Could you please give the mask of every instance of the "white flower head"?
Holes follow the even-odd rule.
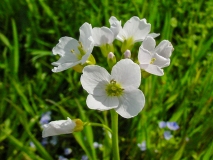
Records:
[[[170,61],[169,57],[170,57],[173,50],[173,48],[170,42],[166,40],[162,41],[155,49],[156,43],[153,37],[149,37],[149,35],[143,42],[140,48],[139,49],[138,58],[140,65],[141,69],[142,69],[149,73],[160,76],[164,75],[163,69],[161,69],[170,65]]]
[[[78,64],[84,64],[90,55],[92,51],[94,46],[92,38],[91,39],[92,33],[92,28],[90,24],[86,23],[84,23],[80,28],[80,37],[78,42],[76,39],[69,37],[63,37],[59,39],[59,43],[54,47],[52,51],[54,55],[59,55],[60,57],[61,58],[57,61],[52,63],[52,65],[57,66],[51,71],[56,72],[60,72],[67,69],[75,66]]]
[[[117,37],[118,40],[122,41],[122,42],[126,40],[127,41],[131,41],[133,43],[143,41],[148,35],[154,38],[160,35],[155,33],[149,34],[149,33],[151,29],[151,24],[146,22],[146,19],[139,19],[138,17],[134,16],[128,20],[124,25],[122,29],[120,31]]]
[[[81,83],[83,87],[89,94],[86,101],[87,105],[90,109],[103,110],[115,109],[118,114],[125,118],[130,118],[136,116],[143,108],[145,103],[145,99],[142,91],[137,88],[140,86],[141,80],[141,74],[140,67],[130,59],[123,59],[116,63],[113,67],[110,75],[106,69],[102,67],[95,65],[86,66],[83,70],[83,73],[81,77]]]
[[[96,46],[100,46],[108,44],[111,44],[114,40],[118,34],[121,28],[121,21],[118,21],[113,15],[109,20],[110,24],[110,28],[106,27],[94,27],[92,30],[92,37],[94,41],[94,45]]]

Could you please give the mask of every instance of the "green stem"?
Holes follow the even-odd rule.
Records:
[[[118,114],[114,111],[116,110],[111,109],[113,110],[109,110],[111,111],[111,116],[112,132],[112,144],[113,156],[113,160],[120,160],[119,148],[118,139]]]
[[[85,121],[84,126],[90,125],[88,126],[93,126],[100,127],[104,128],[112,133],[112,130],[110,128],[103,124],[97,123],[86,122]]]

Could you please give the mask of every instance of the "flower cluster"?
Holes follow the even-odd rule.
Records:
[[[159,125],[159,128],[166,128],[167,127],[170,131],[167,131],[169,130],[164,131],[164,137],[166,140],[170,140],[168,139],[172,138],[173,134],[172,136],[171,131],[174,131],[178,130],[179,129],[179,125],[175,122],[170,122],[160,121],[158,125]]]
[[[156,46],[155,38],[161,34],[151,33],[151,24],[147,23],[146,19],[141,19],[135,16],[131,17],[122,27],[120,20],[113,16],[109,18],[110,27],[92,27],[92,25],[86,22],[80,28],[80,34],[79,41],[71,37],[63,37],[59,39],[59,43],[54,47],[52,51],[54,55],[59,55],[60,59],[57,61],[52,63],[55,67],[51,70],[54,72],[60,72],[70,68],[72,68],[76,71],[82,73],[80,80],[82,86],[89,94],[86,100],[86,103],[89,108],[102,111],[113,109],[121,116],[125,118],[132,118],[139,114],[145,104],[145,98],[143,92],[139,89],[142,77],[152,74],[159,76],[164,74],[163,68],[167,67],[170,63],[170,59],[173,49],[172,44],[165,39]],[[96,57],[93,56],[93,47],[99,47],[108,64],[108,67],[104,66],[96,65]],[[115,46],[114,41],[116,40],[121,41],[120,52],[115,54]],[[137,49],[133,48],[135,43],[141,43],[141,46]],[[135,49],[139,52],[134,53]]]
[[[78,71],[82,71],[81,82],[82,86],[89,94],[86,101],[87,105],[90,109],[103,110],[115,109],[118,114],[125,118],[130,118],[135,116],[143,109],[145,102],[144,94],[138,89],[141,82],[141,70],[148,73],[160,76],[164,75],[163,68],[168,66],[170,63],[170,58],[173,48],[170,42],[166,40],[164,40],[156,47],[155,37],[159,36],[159,34],[153,33],[150,34],[151,24],[147,23],[145,19],[139,19],[138,17],[134,16],[127,21],[122,28],[121,22],[117,18],[112,16],[109,20],[110,28],[106,27],[96,27],[92,28],[91,24],[85,23],[80,27],[80,37],[78,41],[70,37],[62,37],[57,45],[53,49],[53,54],[62,56],[58,61],[53,63],[56,67],[54,67],[53,72],[59,72],[72,67],[74,69]],[[108,60],[109,67],[112,67],[111,74],[104,68],[95,64],[95,59],[92,55],[92,51],[94,46],[100,47],[102,53]],[[116,39],[122,42],[121,51],[121,56],[123,53],[126,59],[122,59],[117,62],[114,53],[114,48],[113,41]],[[143,42],[138,51],[138,59],[135,61],[140,63],[136,63],[131,59],[131,51],[136,42]]]

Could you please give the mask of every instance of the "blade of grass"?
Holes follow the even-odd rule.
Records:
[[[16,24],[14,19],[12,19],[12,23],[13,37],[14,42],[13,43],[13,52],[12,52],[13,54],[11,56],[12,60],[12,64],[13,68],[12,66],[13,75],[17,78],[18,77],[17,73],[18,75],[19,65],[19,43],[17,29]]]

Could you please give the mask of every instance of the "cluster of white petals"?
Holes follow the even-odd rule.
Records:
[[[140,65],[141,69],[142,69],[149,73],[160,76],[164,75],[163,68],[169,66],[170,64],[170,57],[173,50],[173,47],[169,41],[166,40],[162,41],[155,49],[156,44],[155,39],[151,37],[147,37],[143,42],[139,49],[138,58]]]
[[[143,108],[145,103],[145,99],[142,91],[137,88],[140,86],[141,80],[141,74],[140,67],[130,59],[125,59],[121,60],[112,68],[111,76],[105,68],[95,65],[91,65],[87,66],[83,69],[83,73],[81,77],[81,83],[83,87],[89,94],[86,101],[87,105],[90,109],[103,110],[115,109],[118,114],[125,118],[130,118],[136,116]],[[113,81],[119,84],[123,91],[119,96],[112,96],[108,94],[106,88]]]
[[[161,34],[151,33],[151,24],[147,23],[146,19],[141,19],[135,16],[131,17],[122,27],[121,22],[115,17],[113,16],[109,18],[110,27],[96,27],[92,28],[91,24],[85,22],[80,28],[80,34],[79,41],[71,37],[63,37],[59,39],[59,43],[52,49],[53,55],[59,55],[61,59],[51,64],[55,66],[52,70],[54,72],[60,72],[70,68],[74,68],[77,71],[82,73],[80,80],[82,86],[88,93],[86,101],[87,106],[91,109],[103,111],[113,109],[121,116],[125,118],[132,118],[139,114],[144,107],[145,103],[145,98],[143,92],[139,89],[141,82],[141,73],[147,72],[159,76],[164,75],[163,67],[164,68],[170,65],[170,57],[174,49],[172,45],[168,40],[164,40],[156,46],[156,42],[154,38]],[[43,138],[56,135],[72,133],[83,129],[84,123],[79,119],[72,120],[69,118],[66,120],[53,121],[42,126],[43,128],[42,136]],[[95,65],[95,59],[92,54],[94,46],[100,47],[102,53],[108,64],[108,70],[111,70],[111,74],[104,68],[98,65]],[[122,42],[121,53],[114,54],[114,48],[113,41],[116,39]],[[137,55],[132,50],[135,42],[142,42]],[[139,146],[141,150],[145,150],[145,143]],[[171,125],[175,130],[178,126]],[[164,134],[170,138],[168,133]],[[122,58],[117,60],[117,58]]]
[[[80,37],[78,41],[70,37],[62,37],[57,45],[52,50],[54,55],[59,55],[60,59],[52,64],[55,66],[52,72],[58,72],[77,66],[79,63],[83,69],[83,73],[80,80],[83,87],[89,94],[86,101],[87,105],[90,109],[103,110],[115,109],[118,114],[125,118],[130,118],[136,116],[142,109],[145,103],[145,99],[142,91],[138,89],[141,82],[141,70],[158,76],[164,75],[163,67],[164,68],[170,65],[170,57],[173,50],[173,45],[167,40],[163,40],[156,48],[156,43],[154,38],[161,34],[151,33],[151,24],[147,23],[146,19],[141,19],[135,16],[131,17],[122,27],[121,22],[115,17],[113,16],[109,18],[110,27],[96,27],[92,28],[91,24],[85,22],[80,28]],[[112,68],[110,75],[106,69],[97,65],[87,65],[90,63],[85,63],[92,53],[94,46],[98,46],[105,57],[110,69]],[[114,53],[113,41],[116,39],[122,42],[120,58],[121,57],[127,58],[119,60],[116,64],[117,58]],[[135,63],[129,58],[136,53],[131,50],[136,42],[142,42],[137,55],[138,59],[136,60],[138,64]]]
[[[49,136],[53,136],[63,134],[68,134],[74,132],[75,126],[76,128],[76,123],[69,118],[66,119],[68,120],[64,120],[52,121],[50,123],[46,124],[43,125],[43,129],[42,136],[44,138]]]
[[[90,24],[86,23],[84,23],[80,28],[80,37],[78,42],[76,39],[69,37],[63,37],[59,39],[59,43],[54,47],[52,51],[54,55],[59,55],[60,57],[61,58],[57,61],[52,63],[52,65],[57,66],[51,71],[56,72],[60,72],[67,69],[75,66],[79,64],[84,64],[90,55],[93,49],[94,45],[92,38],[91,39],[92,33],[92,28]]]

